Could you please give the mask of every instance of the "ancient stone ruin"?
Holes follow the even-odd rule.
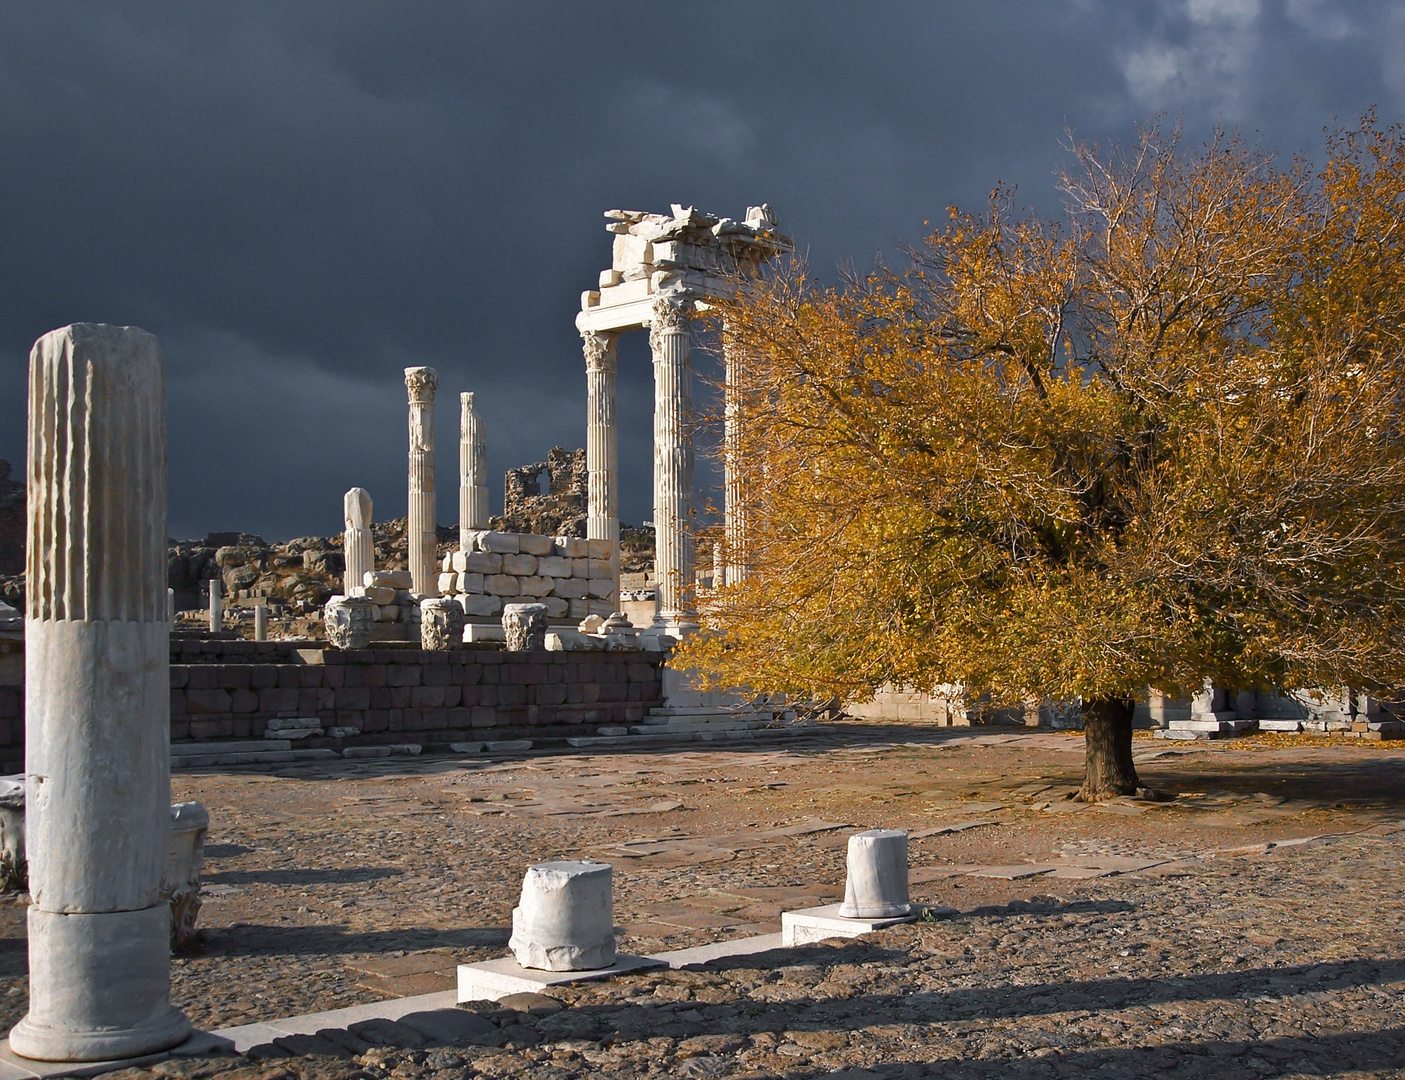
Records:
[[[504,514],[492,520],[492,527],[500,531],[555,536],[585,537],[588,483],[586,450],[568,451],[559,446],[552,448],[545,462],[537,462],[506,470],[504,489]]]
[[[694,451],[689,421],[692,410],[692,319],[720,299],[734,296],[737,286],[766,262],[793,249],[793,242],[781,232],[769,206],[748,207],[744,222],[710,215],[675,203],[668,215],[626,210],[607,211],[607,230],[614,235],[612,266],[600,275],[598,288],[584,292],[576,324],[582,336],[587,378],[588,539],[608,539],[616,550],[615,578],[618,591],[619,500],[615,386],[618,336],[627,330],[648,329],[655,378],[653,499],[659,600],[654,629],[670,636],[681,636],[697,629],[694,518]],[[736,471],[732,464],[736,410],[728,407],[724,441],[724,517],[731,548],[729,573],[739,579],[745,570]],[[737,357],[725,354],[724,395],[735,385]]]

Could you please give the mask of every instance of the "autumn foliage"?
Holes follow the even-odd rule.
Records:
[[[1149,687],[1189,694],[1207,678],[1234,688],[1405,684],[1405,138],[1370,119],[1329,136],[1321,164],[1281,163],[1226,133],[1195,149],[1151,126],[1126,148],[1075,147],[1062,184],[1068,212],[1057,222],[1014,213],[1010,192],[996,190],[984,215],[951,214],[904,268],[821,288],[796,266],[754,283],[724,315],[726,342],[745,359],[734,387],[749,576],[706,601],[707,632],[686,645],[684,657],[725,683],[852,699],[890,681],[927,689],[955,682],[998,703],[1077,697],[1120,718]],[[1135,775],[1091,776],[1088,794],[1135,786]]]

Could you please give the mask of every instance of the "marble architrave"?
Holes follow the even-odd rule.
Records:
[[[28,913],[29,1009],[9,1036],[15,1054],[48,1061],[81,1062],[133,1057],[170,1048],[187,1038],[189,1021],[169,1003],[171,909],[160,893],[171,841],[169,751],[169,633],[166,572],[166,401],[164,364],[156,338],[137,328],[79,323],[44,335],[30,356],[26,662],[26,775],[30,798],[26,822],[31,903]]]

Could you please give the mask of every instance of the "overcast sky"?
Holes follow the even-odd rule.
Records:
[[[170,377],[170,532],[179,537],[240,528],[274,539],[341,531],[341,492],[356,484],[372,491],[377,520],[405,514],[405,365],[439,369],[439,521],[457,519],[457,392],[475,390],[488,428],[492,509],[501,509],[503,469],[584,443],[585,375],[573,316],[611,254],[601,212],[613,206],[664,212],[673,201],[740,218],[749,204],[769,202],[822,277],[921,239],[924,222],[952,203],[978,209],[995,181],[1017,184],[1022,202],[1051,213],[1065,127],[1088,139],[1128,139],[1138,121],[1167,110],[1199,138],[1219,117],[1282,154],[1314,151],[1324,126],[1375,105],[1388,123],[1405,114],[1405,3],[1389,0],[975,0],[963,2],[514,3],[49,3],[0,6],[0,458],[24,460],[26,354],[40,333],[77,320],[137,324],[161,338]],[[634,523],[651,516],[651,374],[643,335],[630,335],[620,350],[622,516]]]

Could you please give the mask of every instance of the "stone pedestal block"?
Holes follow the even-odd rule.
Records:
[[[525,876],[519,906],[513,910],[513,931],[509,946],[521,967],[551,971],[593,970],[610,967],[616,960],[612,896],[612,867],[607,864],[564,861],[530,866]]]
[[[365,649],[370,641],[377,614],[377,604],[364,597],[332,596],[324,607],[324,627],[329,642],[337,649]]]
[[[873,919],[903,917],[911,912],[908,884],[908,840],[906,832],[894,830],[871,830],[850,836],[848,846],[845,898],[839,910],[842,917]]]
[[[465,619],[465,609],[453,598],[427,598],[420,603],[420,639],[422,648],[429,650],[446,650],[462,644]]]
[[[508,604],[503,607],[502,623],[506,636],[507,650],[512,651],[539,651],[545,649],[547,608],[544,604],[530,603],[526,604]]]

